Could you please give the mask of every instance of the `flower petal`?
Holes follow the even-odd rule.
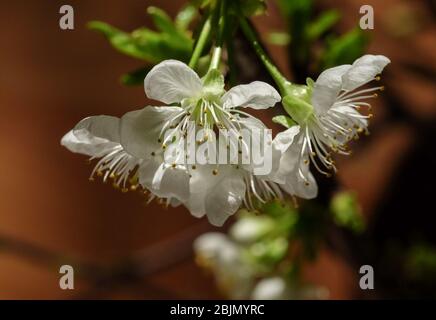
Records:
[[[245,184],[240,176],[232,175],[221,180],[211,191],[207,197],[205,205],[208,219],[211,224],[217,226],[222,226],[227,219],[237,211],[240,207],[244,197],[246,189]]]
[[[148,98],[160,101],[169,104],[177,102],[181,102],[184,98],[192,97],[198,95],[202,89],[202,83],[198,75],[184,63],[176,60],[165,60],[157,65],[149,72],[144,80],[144,88]]]
[[[255,81],[249,84],[236,86],[231,89],[223,95],[222,100],[225,108],[244,107],[250,107],[254,109],[265,109],[273,106],[282,99],[281,98],[280,95],[275,88],[268,84],[264,82],[259,81]]]
[[[312,199],[316,197],[318,193],[318,187],[315,179],[311,172],[306,172],[305,177],[309,180],[307,181],[303,180],[297,172],[298,171],[294,171],[293,174],[287,175],[286,183],[281,186],[285,191],[292,195],[305,199]]]
[[[390,61],[388,58],[382,55],[365,55],[358,59],[354,62],[351,69],[347,73],[343,75],[343,90],[351,91],[373,80],[378,73],[379,75]]]
[[[294,126],[286,130],[277,134],[273,141],[273,154],[278,153],[280,158],[279,159],[279,166],[277,170],[272,172],[273,173],[270,177],[271,180],[275,182],[280,184],[285,183],[286,177],[289,173],[293,171],[297,163],[301,146],[297,146],[296,137],[300,131],[300,126]]]
[[[121,143],[125,150],[136,157],[143,159],[146,159],[150,157],[151,153],[161,148],[161,144],[158,140],[160,136],[163,126],[173,118],[183,111],[183,109],[176,107],[155,107],[149,106],[140,110],[129,112],[124,115],[121,119],[120,131]]]
[[[61,140],[61,145],[62,145],[72,152],[79,153],[95,157],[100,157],[107,153],[110,150],[119,145],[119,126],[120,118],[102,115],[100,116],[96,116],[88,117],[82,120],[76,125],[74,129],[67,133]]]
[[[203,166],[197,166],[196,169],[191,171],[192,177],[190,181],[190,198],[185,204],[193,216],[197,217],[201,217],[206,214],[211,224],[218,226],[222,225],[228,217],[236,212],[240,206],[245,193],[245,185],[239,175],[233,167],[229,165],[218,166],[212,165],[205,165]],[[218,174],[214,176],[213,172],[214,168],[218,170]]]
[[[177,167],[173,168],[164,163],[162,158],[156,156],[151,159],[140,167],[138,171],[139,179],[139,183],[144,187],[151,191],[152,193],[161,198],[174,198],[182,202],[187,201],[189,197],[189,175],[185,169]]]
[[[328,69],[321,73],[315,83],[311,100],[315,110],[318,114],[323,114],[328,111],[335,101],[338,95],[342,88],[342,77],[351,67],[351,65],[342,65],[332,68]]]

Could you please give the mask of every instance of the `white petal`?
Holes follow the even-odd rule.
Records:
[[[198,75],[184,63],[176,60],[165,60],[157,65],[149,72],[144,80],[144,88],[148,98],[164,102],[164,103],[169,104],[182,101],[185,98],[196,96],[202,91],[202,83]]]
[[[316,181],[311,172],[306,173],[305,175],[308,181],[303,180],[295,170],[294,173],[287,176],[286,183],[283,185],[281,185],[284,190],[290,194],[304,199],[312,199],[317,197],[318,191],[318,187]]]
[[[286,281],[280,277],[271,277],[260,280],[253,290],[252,299],[257,300],[277,300],[286,299],[288,296]]]
[[[279,165],[278,169],[272,172],[272,175],[270,175],[270,179],[275,182],[280,184],[285,183],[286,177],[289,173],[293,171],[296,165],[298,159],[300,155],[301,146],[297,145],[297,136],[300,131],[300,126],[294,126],[286,130],[277,134],[273,141],[273,152],[273,158],[277,153],[279,157]]]
[[[161,198],[174,198],[182,202],[187,201],[189,197],[189,174],[182,168],[177,167],[173,168],[163,163],[163,159],[155,156],[139,168],[138,176],[139,174],[139,183],[144,187],[151,191],[152,193]]]
[[[211,224],[217,226],[222,226],[227,219],[237,211],[240,207],[244,197],[246,189],[245,184],[240,176],[234,175],[233,176],[229,176],[221,180],[211,191],[207,197],[205,205],[208,219]]]
[[[273,144],[274,148],[275,148],[283,153],[284,152],[290,147],[293,142],[295,137],[300,131],[300,126],[293,126],[288,129],[282,132],[278,133],[274,139]]]
[[[343,75],[343,90],[351,91],[373,80],[378,73],[379,75],[390,61],[388,58],[382,55],[365,55],[354,62],[351,69],[347,73]]]
[[[139,110],[130,112],[125,114],[121,119],[120,132],[122,145],[125,150],[136,157],[144,159],[149,158],[152,152],[161,149],[161,143],[158,141],[163,125],[184,110],[178,107],[155,107],[149,106]]]
[[[236,169],[231,166],[224,165],[218,167],[218,174],[214,176],[213,171],[217,167],[213,165],[198,166],[191,173],[192,177],[190,181],[190,198],[185,204],[193,216],[200,217],[206,214],[212,224],[218,226],[222,225],[229,216],[236,212],[240,205],[245,194],[245,186]]]
[[[100,157],[107,153],[110,150],[119,145],[119,125],[120,119],[115,117],[100,115],[102,116],[95,116],[86,118],[82,120],[76,125],[74,129],[67,133],[61,140],[61,145],[65,146],[70,151],[87,155],[94,157]]]
[[[236,86],[231,89],[223,95],[222,100],[225,108],[244,107],[250,107],[254,109],[265,109],[273,106],[282,99],[281,98],[280,95],[275,88],[268,84],[260,81],[256,81],[249,84]]]
[[[311,100],[315,110],[318,114],[322,114],[328,111],[335,101],[338,95],[342,88],[342,77],[351,67],[351,65],[343,65],[328,69],[321,73],[316,81],[314,86]]]

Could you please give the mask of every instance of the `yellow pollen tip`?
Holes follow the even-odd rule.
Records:
[[[215,169],[212,171],[213,175],[217,175],[218,174],[218,170],[216,169]]]
[[[196,165],[192,165],[192,169],[195,170],[196,169]]]

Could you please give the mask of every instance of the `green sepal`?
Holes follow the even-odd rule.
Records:
[[[311,104],[304,100],[291,95],[287,95],[282,99],[282,104],[285,110],[298,124],[302,124],[306,122],[309,117],[313,114],[313,107]]]
[[[277,124],[279,124],[285,127],[285,128],[289,128],[293,126],[297,125],[297,123],[289,117],[285,115],[280,115],[272,118],[272,121]]]
[[[202,78],[204,90],[207,93],[214,95],[220,95],[224,93],[224,85],[225,87],[224,77],[221,72],[217,69],[213,69],[209,70],[206,75]]]

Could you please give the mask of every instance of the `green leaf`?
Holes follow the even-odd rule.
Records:
[[[151,66],[147,66],[133,71],[129,73],[125,74],[121,77],[121,83],[128,86],[133,86],[143,84],[145,76],[147,75],[151,68]]]
[[[360,233],[364,231],[365,225],[357,199],[355,194],[351,192],[340,192],[333,197],[331,201],[330,208],[333,215],[334,220],[337,225],[348,228],[356,233]]]
[[[187,29],[192,21],[196,18],[198,12],[194,5],[187,5],[181,9],[177,15],[175,19],[175,24],[178,29],[183,31],[187,30]]]
[[[165,33],[172,34],[178,34],[179,32],[175,26],[169,15],[164,11],[162,9],[155,7],[151,6],[147,8],[147,13],[152,17],[154,24],[158,30],[159,30]]]
[[[272,118],[272,120],[273,122],[281,125],[287,128],[297,125],[297,123],[289,117],[285,115],[280,115]]]
[[[88,28],[94,31],[102,33],[110,42],[112,46],[121,52],[125,54],[136,58],[143,59],[151,59],[151,57],[145,53],[143,49],[141,49],[128,33],[126,33],[106,23],[98,21],[93,21],[88,24]]]
[[[204,90],[209,93],[215,95],[219,95],[223,93],[224,91],[225,82],[224,81],[224,77],[218,69],[212,69],[208,71],[208,73],[204,76],[203,80]]]
[[[308,25],[307,32],[307,37],[312,41],[317,39],[323,34],[330,29],[337,23],[340,18],[340,13],[336,10],[331,10],[324,12],[318,19]]]
[[[122,31],[106,23],[97,21],[93,21],[88,24],[89,29],[102,33],[109,41],[113,47],[122,53],[132,57],[147,61],[151,63],[157,63],[166,59],[177,59],[186,62],[189,60],[192,49],[192,40],[186,36],[185,40],[166,33],[158,33],[145,28],[141,28],[134,31],[130,34]]]
[[[330,68],[339,65],[346,64],[350,64],[359,57],[363,55],[366,49],[368,42],[368,38],[364,32],[360,28],[356,28],[342,36],[338,38],[334,38],[329,40],[323,59],[322,64],[323,68]]]

